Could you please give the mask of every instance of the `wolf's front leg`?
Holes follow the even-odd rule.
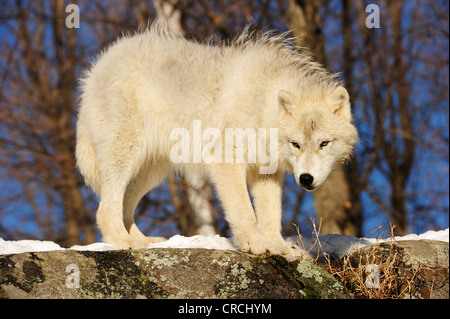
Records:
[[[253,196],[253,200],[257,217],[257,227],[260,232],[270,239],[274,240],[280,238],[281,226],[282,202],[282,191],[283,177],[281,174],[267,175],[257,174],[249,178],[250,189]]]
[[[281,202],[282,198],[282,192],[283,176],[280,174],[267,175],[259,174],[255,174],[249,180],[250,185],[257,218],[257,229],[263,236],[267,238],[268,242],[264,243],[267,247],[265,248],[271,253],[285,255],[289,253],[289,249],[281,235],[281,216],[282,206]]]
[[[210,164],[208,168],[212,182],[215,186],[216,190],[224,208],[225,217],[229,224],[233,234],[235,244],[243,251],[250,251],[257,254],[265,252],[259,249],[260,243],[266,240],[260,234],[257,229],[257,223],[255,214],[252,206],[247,188],[246,179],[246,171],[244,166],[239,164]]]
[[[295,250],[290,247],[283,238],[281,234],[282,195],[283,175],[279,174],[268,175],[254,174],[250,180],[251,190],[257,218],[257,231],[266,238],[265,242],[260,243],[259,250],[268,250],[268,253],[282,255],[290,259],[302,257],[304,253]]]

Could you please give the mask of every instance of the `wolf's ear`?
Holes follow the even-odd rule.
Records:
[[[349,98],[349,94],[345,88],[339,85],[327,98],[327,102],[332,109],[335,114],[351,122],[352,117]]]
[[[290,116],[295,108],[295,98],[289,92],[282,90],[280,90],[278,94],[278,102],[281,110],[287,112]]]

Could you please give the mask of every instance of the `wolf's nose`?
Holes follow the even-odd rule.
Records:
[[[301,174],[300,177],[300,183],[302,186],[309,187],[313,183],[314,179],[314,177],[309,174]]]

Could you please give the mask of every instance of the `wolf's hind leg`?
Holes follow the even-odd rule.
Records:
[[[108,185],[102,184],[102,193],[100,202],[96,217],[98,225],[102,234],[103,241],[111,244],[115,247],[121,249],[127,249],[132,247],[132,241],[130,236],[124,225],[122,213],[124,187],[111,187]]]
[[[132,125],[128,126],[124,123],[120,132],[109,141],[103,142],[104,148],[100,148],[98,153],[99,169],[101,173],[101,184],[100,197],[101,199],[97,213],[97,223],[103,236],[103,241],[107,242],[120,249],[137,248],[141,248],[142,244],[136,243],[130,235],[124,223],[124,196],[129,184],[138,171],[142,156],[142,137],[134,131]]]
[[[123,210],[124,218],[124,224],[132,239],[136,241],[141,241],[143,245],[156,242],[164,241],[166,238],[158,237],[147,237],[140,231],[135,223],[134,218],[135,210],[139,202],[145,194],[155,187],[159,185],[167,175],[169,169],[168,165],[151,163],[145,163],[141,168],[138,173],[129,184],[125,193]]]

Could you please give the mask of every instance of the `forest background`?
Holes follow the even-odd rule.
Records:
[[[285,178],[283,204],[283,232],[285,236],[312,232],[314,222],[323,234],[332,233],[373,237],[388,234],[393,224],[395,234],[420,233],[430,229],[448,228],[449,213],[449,2],[444,0],[391,1],[337,0],[324,1],[312,0],[198,0],[147,0],[76,1],[52,0],[39,1],[7,0],[0,2],[0,237],[6,239],[46,239],[67,247],[76,244],[86,244],[100,240],[95,223],[96,198],[77,170],[74,155],[78,80],[97,54],[122,34],[145,27],[157,17],[165,19],[172,30],[197,41],[230,39],[251,22],[253,29],[284,31],[291,30],[296,44],[312,52],[316,59],[335,72],[340,72],[351,96],[353,110],[360,137],[355,154],[346,166],[338,166],[325,184],[312,194],[299,189],[291,175]],[[137,223],[146,235],[169,237],[178,233],[188,236],[196,234],[231,236],[210,183],[200,178],[173,174],[160,186],[142,199],[136,212]]]

